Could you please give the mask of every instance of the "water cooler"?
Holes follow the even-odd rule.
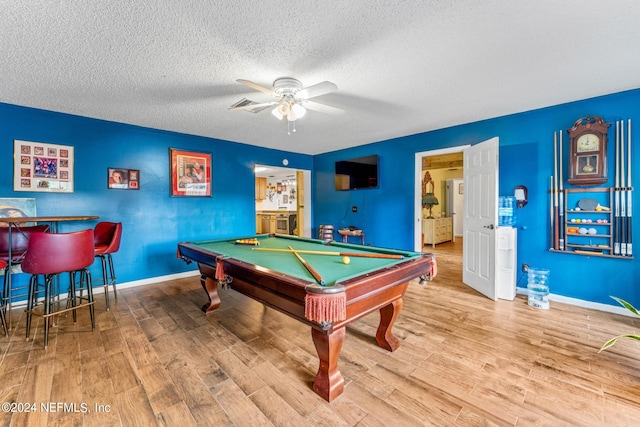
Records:
[[[499,226],[497,229],[497,248],[496,252],[497,260],[497,269],[496,273],[497,289],[497,297],[501,299],[512,300],[516,297],[517,255],[517,229],[509,226]]]
[[[549,309],[549,302],[548,298],[549,294],[549,282],[550,270],[542,268],[530,268],[528,272],[528,282],[527,286],[528,292],[528,305],[540,309]]]

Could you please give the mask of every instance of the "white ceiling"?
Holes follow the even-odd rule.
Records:
[[[20,0],[3,2],[0,17],[0,102],[15,104],[303,153],[316,154],[513,113],[640,87],[640,2],[636,0],[447,0],[381,1],[363,0],[287,1],[223,0],[85,1]],[[287,123],[277,121],[267,110],[257,113],[227,110],[232,104],[244,97],[261,103],[271,99],[235,81],[242,78],[270,87],[276,77],[293,76],[308,86],[327,80],[337,84],[339,91],[313,99],[346,110],[341,117],[311,111],[297,122],[297,132],[287,136]]]
[[[290,179],[295,180],[298,169],[286,168],[276,166],[260,165],[256,165],[255,176],[260,177],[272,178],[274,180],[281,180]]]

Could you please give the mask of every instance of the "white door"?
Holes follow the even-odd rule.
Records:
[[[496,265],[496,243],[498,188],[498,138],[496,137],[468,148],[464,152],[464,236],[463,259],[463,282],[469,286],[493,300],[497,300]]]

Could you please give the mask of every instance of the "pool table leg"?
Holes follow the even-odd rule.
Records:
[[[201,283],[208,297],[209,301],[208,303],[203,305],[202,309],[205,313],[209,313],[219,308],[221,304],[220,298],[218,294],[218,281],[209,277],[203,273],[201,276]]]
[[[330,402],[343,393],[344,387],[344,379],[338,368],[338,360],[345,337],[345,327],[343,326],[329,333],[325,333],[312,328],[312,337],[320,361],[318,371],[313,384],[314,391],[326,400]]]
[[[390,304],[380,309],[380,322],[376,334],[376,339],[378,346],[389,351],[394,351],[400,346],[400,342],[392,333],[393,324],[400,313],[403,306],[403,301],[401,298],[394,301]]]

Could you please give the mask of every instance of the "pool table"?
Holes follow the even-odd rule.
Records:
[[[319,358],[319,368],[313,384],[313,390],[327,401],[332,401],[344,391],[344,380],[338,368],[338,360],[345,337],[346,325],[376,310],[380,311],[380,321],[376,335],[377,345],[391,352],[399,347],[399,341],[392,333],[392,327],[402,308],[402,300],[410,280],[418,277],[423,281],[432,279],[436,273],[435,255],[430,254],[349,244],[274,234],[238,238],[178,243],[178,256],[187,262],[196,262],[201,274],[201,283],[209,298],[202,310],[208,313],[220,307],[219,288],[229,287],[266,305],[282,312],[310,326],[312,338]],[[240,239],[255,239],[253,244],[239,244]]]

